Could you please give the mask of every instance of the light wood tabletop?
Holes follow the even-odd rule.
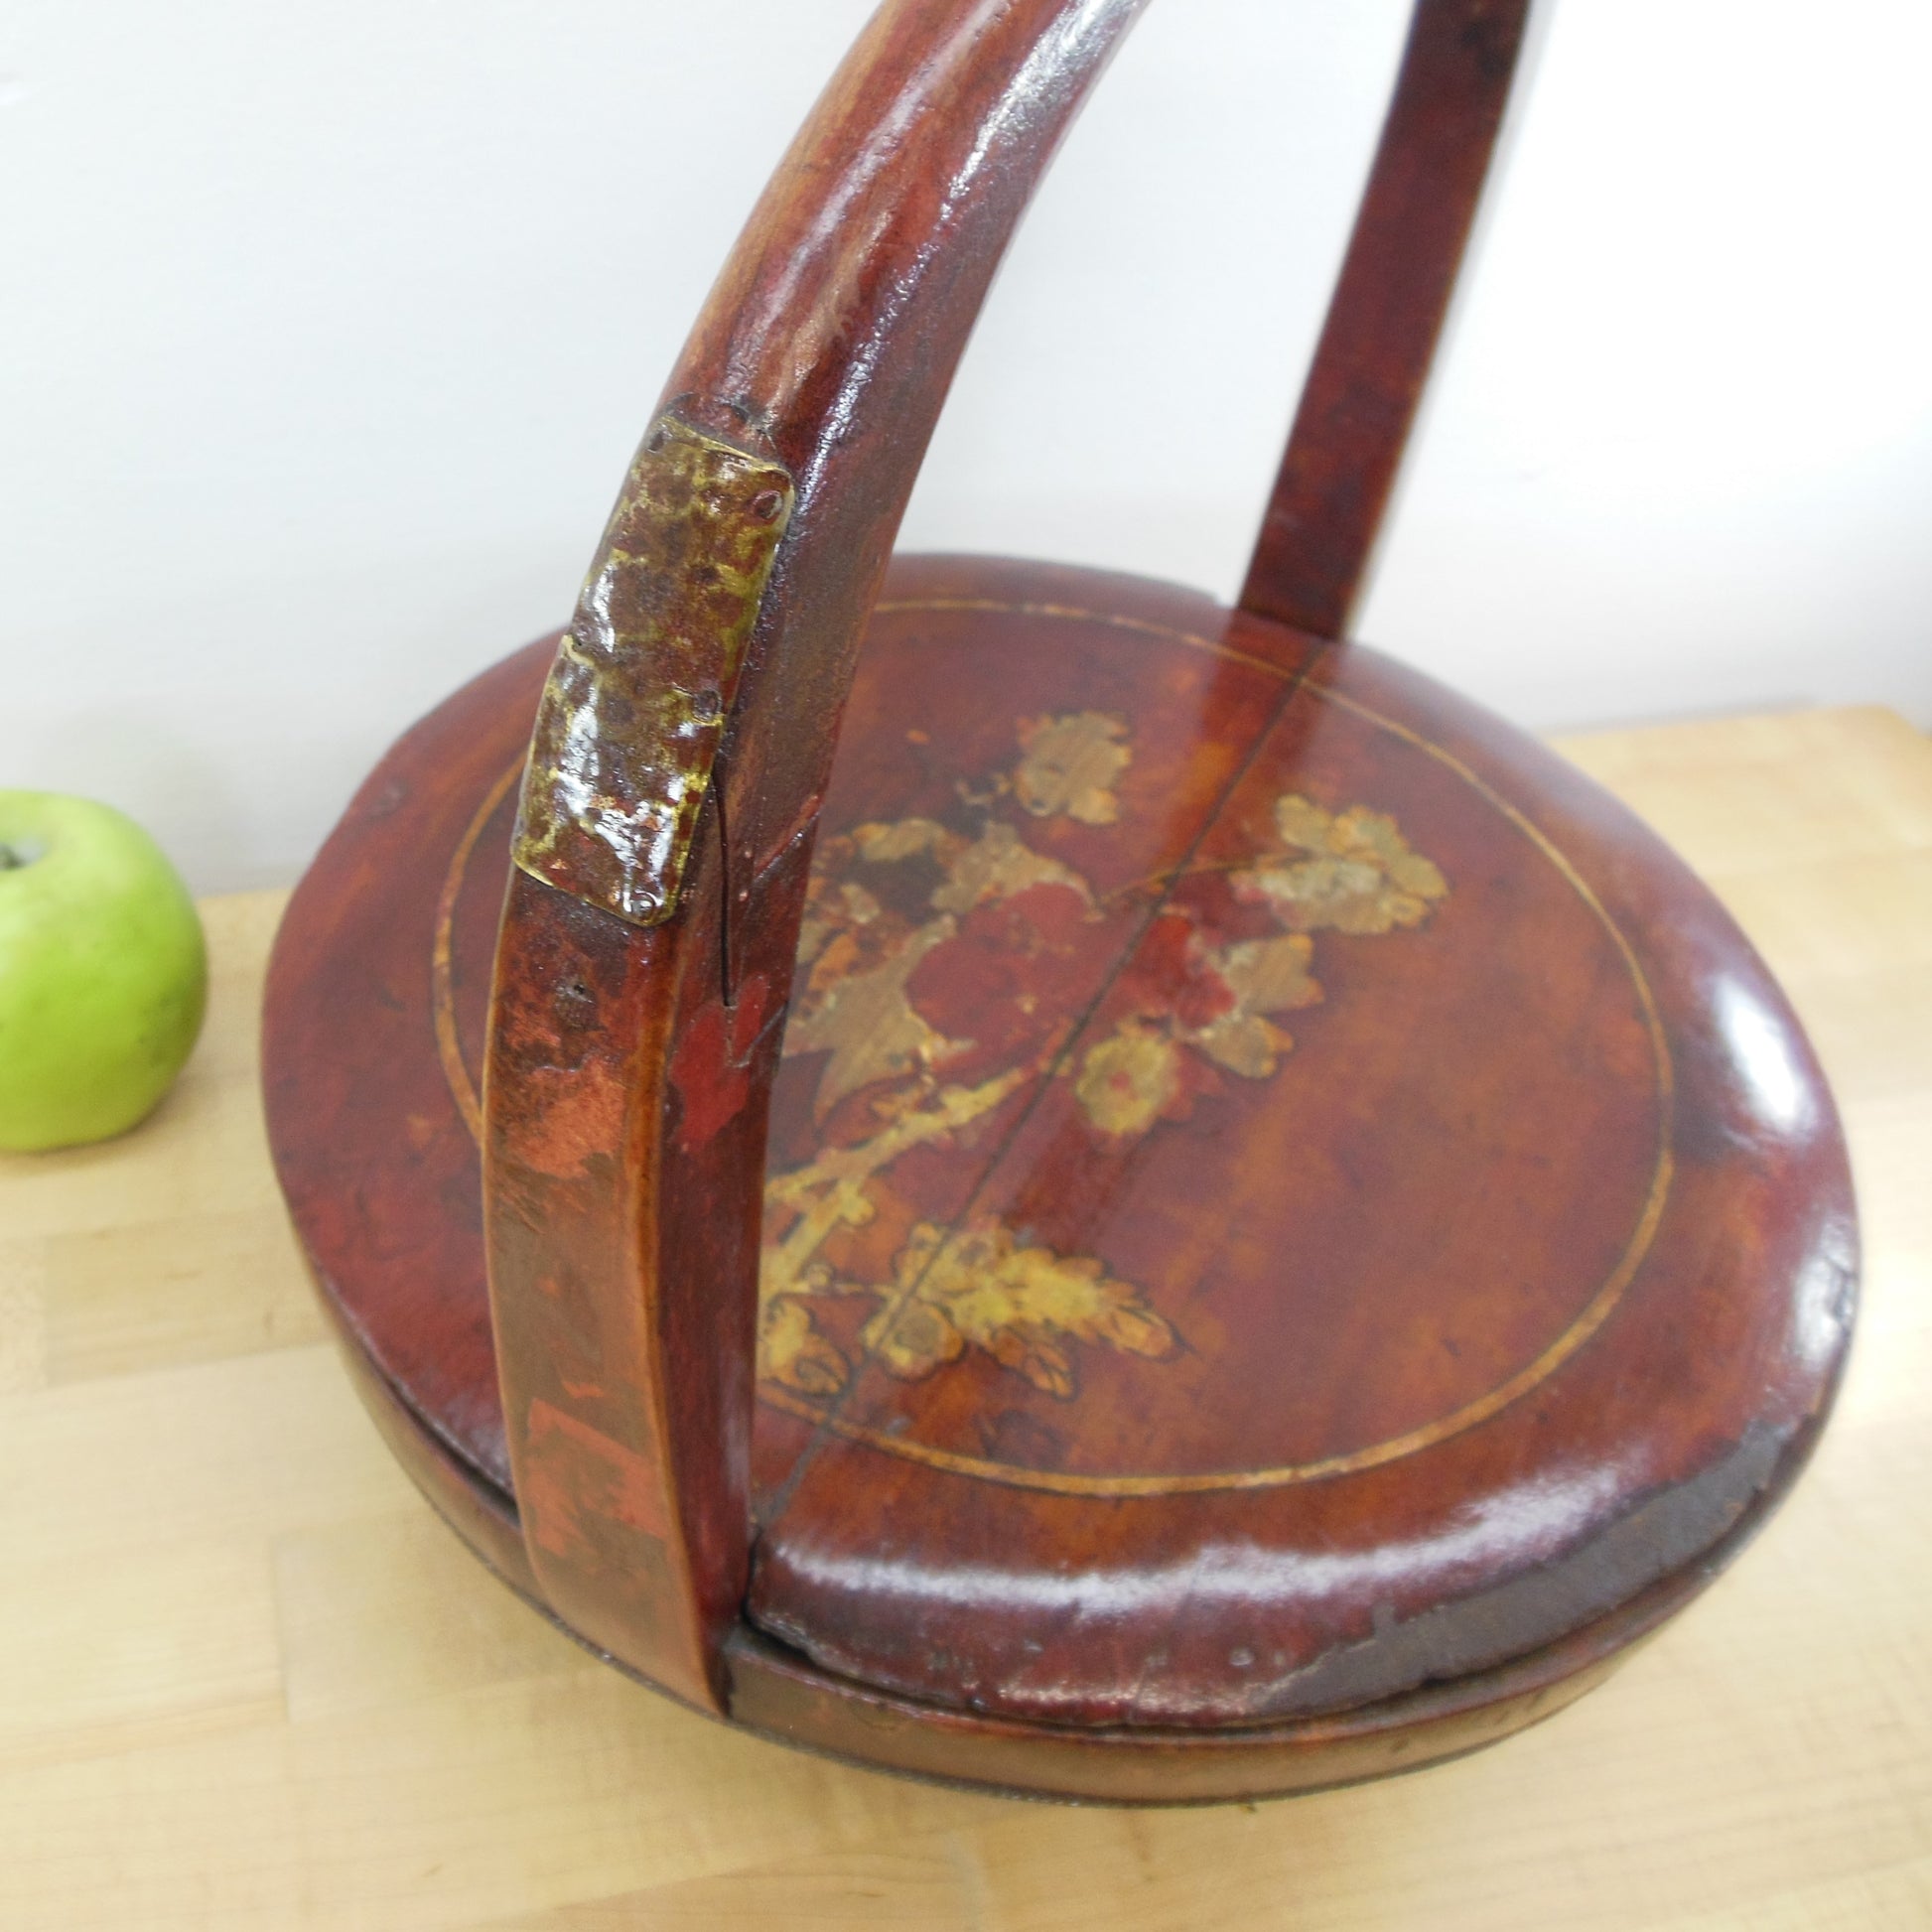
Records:
[[[1561,748],[1644,814],[1710,882],[1774,965],[1815,1037],[1847,1117],[1866,1240],[1864,1302],[1848,1386],[1815,1464],[1780,1517],[1711,1592],[1577,1708],[1497,1749],[1388,1783],[1268,1804],[1175,1813],[1059,1808],[938,1790],[803,1756],[695,1718],[596,1664],[484,1573],[417,1497],[366,1422],[325,1335],[283,1219],[261,1133],[254,1042],[262,969],[282,896],[251,893],[205,902],[214,973],[209,1025],[187,1076],[153,1122],[117,1144],[53,1157],[0,1157],[0,1916],[4,1927],[412,1928],[1053,1927],[1579,1928],[1688,1932],[1932,1927],[1932,745],[1888,712],[1840,709],[1575,737]]]

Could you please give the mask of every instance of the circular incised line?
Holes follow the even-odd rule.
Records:
[[[1552,864],[1610,937],[1635,989],[1653,1055],[1657,1088],[1657,1150],[1652,1175],[1637,1222],[1615,1266],[1573,1321],[1533,1360],[1487,1393],[1420,1428],[1346,1453],[1267,1468],[1173,1475],[1139,1474],[1104,1476],[1037,1470],[907,1440],[826,1412],[777,1385],[759,1383],[759,1398],[774,1408],[876,1449],[934,1468],[1032,1490],[1094,1498],[1131,1498],[1270,1488],[1354,1473],[1384,1465],[1450,1439],[1489,1419],[1549,1378],[1601,1328],[1637,1272],[1655,1236],[1673,1178],[1674,1068],[1654,996],[1631,944],[1586,880],[1540,828],[1450,752],[1411,729],[1338,692],[1305,679],[1302,691],[1407,743],[1434,759],[1477,793]],[[439,1056],[459,1113],[472,1136],[482,1143],[482,1110],[475,1082],[462,1055],[455,1022],[452,953],[454,915],[467,868],[483,829],[523,768],[521,756],[491,785],[458,843],[439,897],[432,961],[433,1011]],[[1092,623],[1173,641],[1285,680],[1292,672],[1267,658],[1158,622],[1049,603],[976,598],[935,598],[881,602],[875,613],[929,611],[1036,617]]]

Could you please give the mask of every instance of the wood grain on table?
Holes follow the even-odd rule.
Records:
[[[1399,1781],[1256,1807],[1170,1813],[1059,1809],[931,1789],[808,1758],[707,1724],[598,1666],[492,1581],[421,1503],[360,1413],[312,1306],[267,1166],[254,1082],[261,966],[282,896],[247,894],[205,903],[215,975],[208,1030],[183,1084],[146,1129],[98,1150],[0,1162],[0,1926],[628,1928],[661,1926],[1274,1927],[1921,1928],[1932,1924],[1932,745],[1881,710],[1809,712],[1578,737],[1561,748],[1646,816],[1710,882],[1767,955],[1812,1031],[1848,1121],[1865,1225],[1865,1301],[1848,1387],[1816,1463],[1781,1516],[1713,1591],[1578,1708],[1498,1749]]]

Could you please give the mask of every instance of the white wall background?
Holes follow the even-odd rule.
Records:
[[[0,782],[93,792],[142,816],[204,890],[291,879],[389,738],[460,679],[563,617],[661,377],[747,208],[870,0],[15,0],[0,50]],[[1815,701],[1881,700],[1932,723],[1932,46],[1926,0],[1545,0],[1544,33],[1359,630],[1536,728]],[[1040,197],[973,347],[907,521],[906,544],[1056,555],[1234,591],[1380,115],[1407,8],[1399,0],[1165,0],[1136,33]]]

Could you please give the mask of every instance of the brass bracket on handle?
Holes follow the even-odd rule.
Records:
[[[786,469],[711,437],[668,413],[655,422],[636,456],[541,696],[511,851],[515,864],[531,876],[637,926],[655,925],[675,913],[701,808],[762,595],[795,498]]]

